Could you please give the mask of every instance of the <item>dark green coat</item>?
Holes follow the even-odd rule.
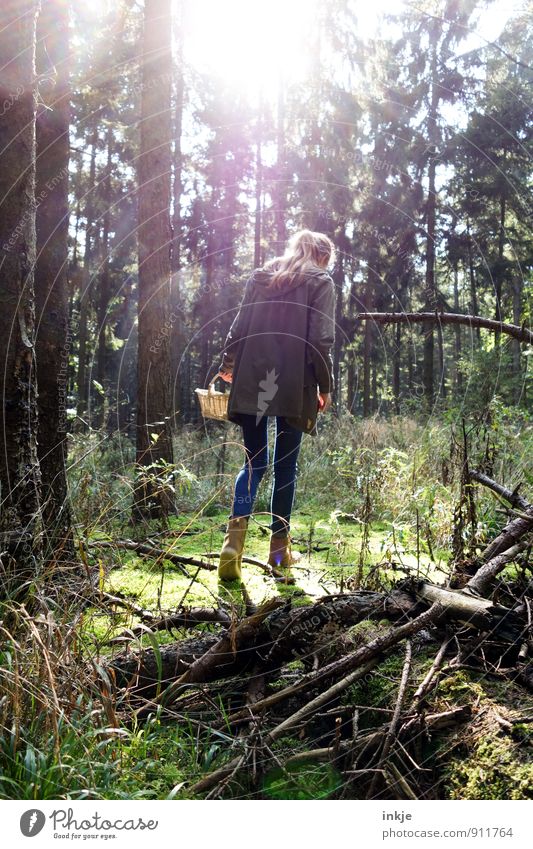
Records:
[[[256,268],[248,280],[239,310],[226,337],[220,368],[234,372],[227,409],[229,420],[238,424],[242,413],[255,415],[257,423],[263,416],[284,416],[292,426],[316,436],[317,390],[324,393],[333,391],[333,367],[331,355],[335,329],[335,292],[333,280],[326,271],[317,267],[312,271],[306,272],[276,292],[267,286],[274,272]]]

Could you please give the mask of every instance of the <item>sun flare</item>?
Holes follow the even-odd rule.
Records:
[[[188,5],[186,24],[186,57],[198,70],[219,76],[234,84],[239,84],[250,90],[262,89],[267,94],[275,91],[281,78],[285,82],[294,81],[305,75],[312,55],[312,45],[309,40],[309,24],[315,16],[317,0],[272,0],[267,6],[258,0],[226,0],[222,3],[205,0],[198,0]]]

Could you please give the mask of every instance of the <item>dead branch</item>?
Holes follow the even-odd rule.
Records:
[[[441,605],[435,603],[431,608],[406,624],[391,629],[368,644],[338,661],[328,665],[318,672],[308,676],[305,689],[322,681],[331,676],[347,672],[342,679],[335,683],[280,723],[265,736],[264,740],[268,745],[278,739],[308,716],[341,693],[355,681],[366,674],[375,664],[376,658],[405,638],[417,632],[438,618],[442,611]],[[191,788],[193,793],[201,792],[215,785],[234,770],[240,760],[236,757],[223,768],[207,776]],[[259,703],[255,703],[253,710],[255,715]]]
[[[109,661],[108,668],[115,673],[120,686],[125,686],[127,681],[133,681],[136,694],[148,698],[154,694],[158,680],[158,660],[161,665],[161,684],[168,685],[186,670],[184,663],[192,654],[193,662],[199,659],[198,647],[206,645],[205,651],[214,647],[217,641],[224,640],[220,650],[225,657],[218,667],[205,666],[205,672],[220,677],[240,675],[246,667],[256,664],[267,674],[296,657],[311,657],[317,640],[326,627],[331,634],[331,645],[337,646],[337,653],[348,650],[349,645],[343,642],[345,629],[365,619],[373,620],[386,618],[393,622],[415,615],[420,602],[428,604],[438,601],[447,620],[466,622],[484,631],[496,632],[505,643],[513,645],[523,631],[523,612],[515,611],[469,594],[411,580],[403,582],[388,594],[363,591],[320,599],[315,604],[293,610],[287,608],[275,609],[265,617],[246,645],[243,639],[245,630],[240,632],[241,648],[237,653],[223,648],[229,637],[229,632],[220,637],[213,635],[205,636],[200,644],[195,639],[161,646],[160,658],[156,658],[152,649],[145,648],[140,654],[130,652],[119,655]],[[263,711],[298,693],[307,685],[304,680],[260,699],[253,712]],[[249,719],[249,711],[238,711],[229,716],[229,722],[238,724]]]
[[[181,610],[167,616],[158,618],[151,611],[143,611],[140,617],[143,623],[147,624],[152,632],[164,630],[171,631],[178,628],[188,629],[193,628],[200,624],[219,624],[225,627],[229,627],[231,623],[231,618],[224,610],[212,608],[182,608]],[[146,632],[146,628],[142,626],[136,626],[123,632],[108,642],[112,643],[124,642],[141,637]],[[132,609],[135,613],[136,604]]]
[[[407,686],[411,666],[412,656],[412,648],[411,641],[407,639],[405,659],[393,715],[388,729],[386,733],[380,757],[376,767],[379,769],[384,765],[388,757],[395,737]],[[372,780],[367,798],[373,798],[376,792],[379,780],[379,776],[377,772]]]
[[[274,598],[262,605],[257,612],[246,618],[234,629],[230,628],[207,652],[196,660],[173,682],[157,697],[149,705],[150,710],[158,704],[168,707],[178,696],[183,685],[187,684],[203,682],[211,679],[215,672],[221,671],[224,675],[224,667],[232,666],[238,653],[242,661],[243,656],[250,657],[254,647],[254,640],[257,636],[261,624],[270,613],[284,603],[282,599]],[[139,713],[145,713],[147,707],[139,708]]]
[[[429,690],[435,676],[440,670],[445,657],[446,651],[451,641],[451,637],[446,637],[442,643],[430,669],[416,690],[413,697],[413,710],[417,713],[422,702]]]
[[[467,582],[465,589],[482,596],[487,594],[496,575],[510,562],[516,558],[516,556],[529,547],[530,541],[522,541],[494,556],[474,573],[476,574]]]
[[[469,475],[472,480],[486,487],[508,502],[513,507],[517,507],[526,512],[531,505],[525,498],[518,493],[518,486],[512,491],[503,485],[486,476],[485,474],[475,470],[470,470]]]
[[[379,324],[416,323],[455,324],[467,325],[472,328],[477,327],[503,333],[521,342],[533,344],[533,332],[524,326],[509,324],[486,318],[485,317],[435,311],[431,312],[407,313],[403,312],[399,313],[365,312],[356,314],[355,320],[371,320]]]
[[[465,721],[471,718],[471,711],[470,706],[466,705],[442,712],[425,715],[424,726],[428,732],[442,730]],[[368,747],[370,750],[377,749],[387,731],[387,724],[381,728],[363,734],[354,741],[350,740],[341,741],[339,749],[339,756],[350,753],[356,756]],[[326,762],[331,760],[333,751],[331,747],[322,747],[293,754],[285,762],[285,766],[312,761]],[[416,717],[402,725],[398,731],[398,739],[405,739],[410,736],[414,729],[418,729],[420,725],[420,719]],[[350,770],[350,772],[364,773],[371,770]]]
[[[425,582],[421,582],[416,591],[418,597],[432,603],[438,600],[448,615],[455,620],[469,623],[481,628],[490,626],[493,604],[489,599],[475,598],[459,590],[448,589]]]
[[[157,562],[168,561],[179,567],[186,565],[190,565],[211,571],[213,571],[217,568],[216,564],[210,563],[195,557],[190,557],[176,554],[171,551],[144,543],[136,542],[132,540],[125,539],[112,541],[104,540],[93,540],[89,542],[89,547],[94,548],[102,548],[112,549],[119,548],[133,551],[144,557],[150,558]],[[183,569],[181,569],[182,573],[188,577],[188,573]]]
[[[521,538],[533,530],[533,505],[527,507],[523,514],[509,522],[498,536],[488,545],[480,556],[479,561],[484,562],[492,560],[495,556],[509,549],[521,540]]]

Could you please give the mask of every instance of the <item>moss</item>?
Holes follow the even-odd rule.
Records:
[[[487,677],[482,671],[458,670],[441,681],[434,704],[436,710],[445,710],[458,705],[471,704],[473,711],[472,721],[442,736],[434,746],[434,762],[440,764],[443,797],[453,799],[533,799],[533,754],[529,744],[531,729],[524,723],[513,724],[513,720],[530,712],[530,696],[521,688],[507,681]],[[513,726],[502,725],[501,718]]]
[[[533,798],[533,762],[524,762],[524,753],[517,743],[508,737],[500,738],[492,735],[478,741],[466,758],[457,756],[450,762],[446,770],[448,799],[506,799],[521,800]]]

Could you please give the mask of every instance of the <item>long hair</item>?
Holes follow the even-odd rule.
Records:
[[[334,243],[324,234],[304,229],[294,234],[290,239],[283,255],[275,258],[264,264],[263,269],[275,271],[268,287],[275,289],[280,288],[286,283],[291,283],[299,274],[324,268],[334,256]]]

